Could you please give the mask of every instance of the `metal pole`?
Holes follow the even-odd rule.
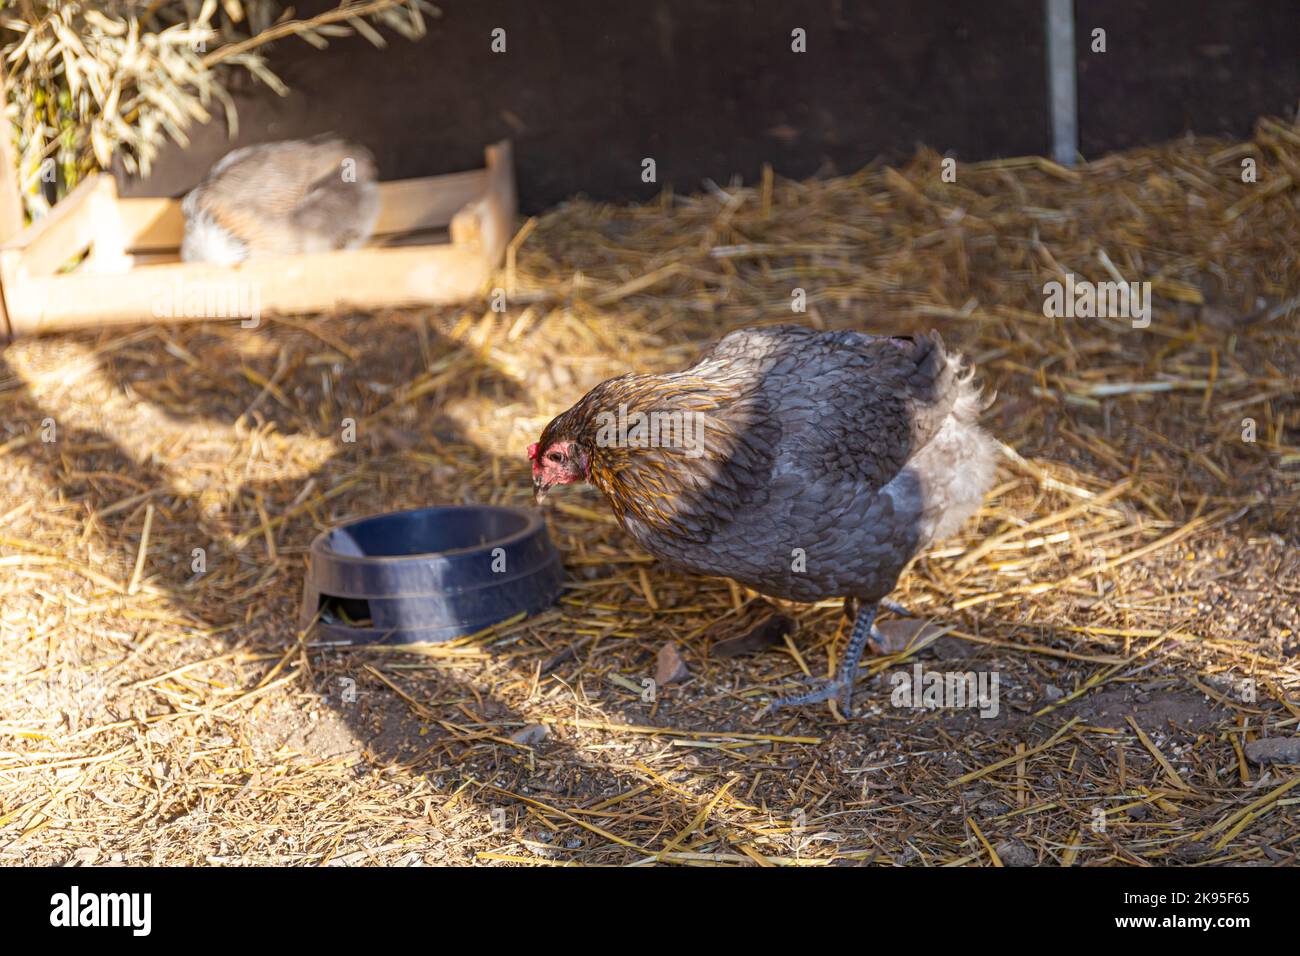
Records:
[[[1074,35],[1073,0],[1045,0],[1045,24],[1049,102],[1052,125],[1052,150],[1054,161],[1070,167],[1076,162],[1078,151],[1077,104]]]

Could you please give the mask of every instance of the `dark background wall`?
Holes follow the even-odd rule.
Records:
[[[766,160],[787,177],[857,169],[877,157],[902,160],[920,143],[968,160],[1050,151],[1041,0],[868,2],[845,0],[625,0],[437,0],[443,14],[417,44],[394,36],[384,51],[357,37],[338,40],[322,53],[293,38],[272,49],[272,65],[294,91],[283,99],[241,75],[236,85],[241,137],[232,143],[221,120],[194,131],[190,149],[169,148],[148,181],[123,184],[128,195],[176,195],[191,187],[218,156],[237,145],[331,131],[363,141],[376,152],[383,180],[434,174],[481,166],[482,145],[507,135],[515,141],[521,205],[531,213],[577,193],[615,201],[650,197],[669,181],[680,191],[695,191],[705,176],[723,183],[735,173],[752,182]],[[1192,132],[1243,137],[1259,114],[1294,114],[1300,90],[1300,6],[1296,0],[1076,0],[1081,152],[1087,157]],[[495,26],[507,30],[507,53],[492,54],[489,35]],[[659,184],[641,183],[641,159],[656,158]],[[1093,27],[1107,29],[1107,53],[1089,52]],[[807,30],[808,53],[791,52],[791,29]],[[302,17],[335,4],[313,0],[297,8]]]

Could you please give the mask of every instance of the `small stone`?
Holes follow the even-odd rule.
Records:
[[[1213,853],[1213,848],[1210,844],[1196,841],[1176,845],[1170,852],[1171,861],[1178,863],[1189,863],[1198,861]]]
[[[1001,801],[993,798],[982,799],[977,805],[977,808],[983,816],[999,816],[1009,811],[1008,805]]]
[[[1048,683],[1044,689],[1044,696],[1047,701],[1052,702],[1061,699],[1064,695],[1062,689],[1055,685]]]
[[[1300,737],[1274,737],[1258,739],[1245,744],[1245,753],[1248,759],[1257,764],[1300,764]]]
[[[683,680],[689,676],[689,670],[675,643],[670,642],[662,645],[658,652],[655,679],[657,685],[662,686]]]
[[[777,613],[768,616],[740,635],[716,641],[710,648],[710,655],[716,658],[730,658],[757,653],[782,641],[785,635],[791,633],[794,628],[794,622],[787,616]]]
[[[913,619],[891,620],[880,622],[875,626],[879,639],[872,642],[872,651],[878,654],[896,654],[908,649],[920,648],[936,640],[936,635],[944,633],[941,628],[927,620]]]
[[[1002,842],[995,847],[995,851],[1006,867],[1029,867],[1037,864],[1037,856],[1024,842],[1018,839],[1011,839]]]
[[[933,641],[928,648],[938,660],[947,661],[957,661],[974,656],[976,652],[975,646],[964,640],[949,636],[942,636]]]
[[[71,856],[65,864],[67,866],[81,865],[82,866],[90,866],[94,864],[98,858],[99,854],[98,848],[90,847],[82,847],[73,852]]]
[[[525,746],[533,746],[544,740],[549,734],[549,730],[546,726],[539,724],[531,724],[512,734],[511,740],[515,743]]]

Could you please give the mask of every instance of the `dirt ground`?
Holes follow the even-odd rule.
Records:
[[[1237,148],[1300,156],[1296,128],[1282,125],[1245,145],[1190,141],[1113,158],[1074,173],[1031,163],[970,166],[951,187],[925,152],[899,172],[876,167],[847,178],[728,187],[624,208],[573,202],[524,227],[500,282],[510,293],[506,312],[474,306],[296,319],[145,327],[18,341],[0,353],[0,861],[10,864],[415,865],[450,864],[947,865],[1294,864],[1300,839],[1296,740],[1300,642],[1300,452],[1294,440],[1300,353],[1294,306],[1300,218],[1294,187],[1257,196],[1232,178]],[[611,373],[679,366],[728,327],[789,320],[792,285],[810,289],[807,323],[893,332],[938,327],[999,393],[985,423],[1008,448],[995,489],[977,519],[915,561],[894,597],[931,627],[885,616],[898,646],[866,663],[852,720],[822,705],[760,717],[764,701],[832,668],[845,628],[838,603],[775,608],[721,580],[674,575],[634,548],[596,492],[569,487],[547,504],[549,527],[566,560],[566,592],[553,610],[453,644],[407,650],[322,648],[295,621],[307,548],[314,534],[347,517],[441,502],[529,503],[526,446],[552,416]],[[1104,280],[1098,249],[1123,273],[1157,279],[1151,327],[1043,315],[1042,284],[1065,267]],[[997,709],[902,707],[895,690],[917,664],[926,672],[998,679]],[[687,674],[642,699],[670,644]],[[789,617],[791,634],[764,642],[755,631],[776,613]]]

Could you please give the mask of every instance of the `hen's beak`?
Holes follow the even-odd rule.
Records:
[[[534,501],[536,505],[540,506],[545,498],[549,489],[549,485],[543,483],[541,477],[534,477],[533,481],[534,493]]]

